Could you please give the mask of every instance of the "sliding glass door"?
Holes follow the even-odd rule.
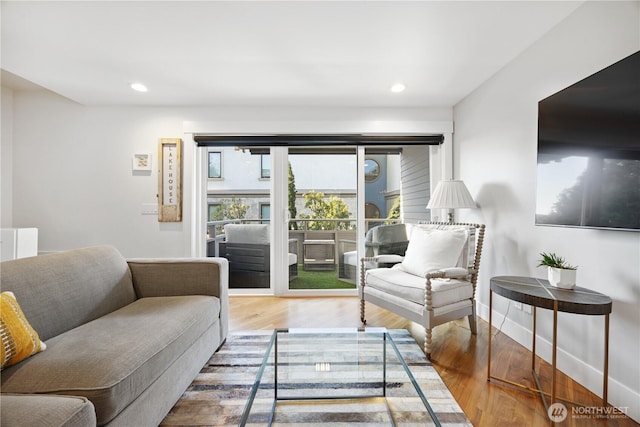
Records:
[[[226,257],[229,262],[229,288],[236,293],[272,293],[272,250],[271,209],[272,205],[271,190],[271,162],[269,149],[263,150],[258,154],[248,149],[238,149],[233,147],[208,148],[207,157],[208,166],[207,171],[207,255]]]
[[[304,146],[244,147],[224,146],[207,148],[207,207],[208,211],[207,255],[227,257],[230,264],[230,292],[237,294],[314,295],[355,295],[359,272],[359,259],[367,252],[366,237],[371,228],[408,220],[413,222],[430,218],[425,208],[429,198],[429,146],[413,144],[409,146],[393,144],[388,146]]]
[[[355,290],[355,282],[342,280],[340,272],[340,247],[347,242],[356,242],[358,202],[357,193],[357,147],[349,147],[290,147],[288,155],[288,173],[289,191],[288,206],[289,212],[288,237],[296,249],[297,267],[291,268],[288,289],[292,293],[312,293],[335,292],[339,290]]]

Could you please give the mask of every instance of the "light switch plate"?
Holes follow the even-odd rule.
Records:
[[[141,209],[141,214],[144,215],[158,215],[158,205],[156,204],[150,204],[146,203],[148,204],[142,204]]]

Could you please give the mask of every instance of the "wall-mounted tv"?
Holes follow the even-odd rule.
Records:
[[[538,141],[536,225],[544,225],[612,229],[640,231],[640,51],[540,101],[538,105]]]

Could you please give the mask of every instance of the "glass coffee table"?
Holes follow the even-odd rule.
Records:
[[[384,328],[361,328],[341,329],[276,329],[271,336],[268,346],[250,393],[239,426],[249,426],[341,423],[345,425],[360,423],[375,425],[401,426],[406,425],[441,426],[432,408],[389,332]]]

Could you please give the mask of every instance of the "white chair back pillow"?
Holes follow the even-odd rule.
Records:
[[[430,272],[451,267],[468,267],[465,265],[459,265],[464,247],[469,239],[469,232],[466,227],[453,229],[441,229],[419,226],[412,227],[408,245],[404,260],[396,267],[406,272],[418,276],[423,276]]]

